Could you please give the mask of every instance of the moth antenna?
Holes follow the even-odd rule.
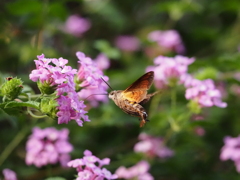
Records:
[[[109,95],[107,94],[92,94],[88,96],[84,99],[84,101],[90,97],[90,96],[95,95]]]
[[[112,91],[113,89],[103,78],[102,76],[101,78],[108,86]]]

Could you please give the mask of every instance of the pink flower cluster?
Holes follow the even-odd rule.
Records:
[[[145,133],[141,133],[139,136],[139,140],[142,140],[136,144],[135,143],[134,150],[136,152],[140,152],[144,153],[148,156],[153,158],[154,157],[156,156],[161,158],[165,158],[172,157],[174,154],[175,153],[164,145],[164,141],[163,139],[159,137],[155,137],[148,135]]]
[[[68,138],[69,130],[67,129],[58,130],[52,127],[41,129],[37,127],[36,127],[32,129],[32,134],[29,138],[26,145],[26,164],[29,165],[33,164],[38,167],[44,166],[48,164],[55,164],[59,161],[63,167],[66,167],[67,162],[71,159],[69,153],[73,150],[73,146],[68,142]]]
[[[17,177],[15,172],[10,169],[5,169],[3,170],[4,180],[17,180]]]
[[[182,41],[180,36],[178,32],[175,30],[171,30],[163,31],[157,30],[150,33],[149,32],[148,38],[150,41],[157,42],[159,45],[160,46],[176,52],[180,54],[183,54],[185,52],[185,48]]]
[[[155,66],[151,66],[147,68],[147,71],[154,71],[155,73],[155,77],[154,82],[155,80],[155,86],[160,89],[166,86],[167,85],[174,85],[179,82],[183,75],[184,77],[187,72],[188,68],[188,65],[192,64],[194,62],[194,58],[188,58],[183,56],[177,55],[179,56],[171,57],[159,56],[154,59],[154,62]]]
[[[80,82],[79,86],[85,88],[81,90],[78,94],[81,99],[83,99],[87,98],[88,101],[90,101],[91,106],[96,107],[98,104],[98,102],[104,102],[108,101],[108,97],[107,96],[103,96],[104,94],[107,95],[107,91],[108,87],[106,83],[101,79],[101,77],[106,81],[108,81],[108,77],[104,75],[103,70],[108,68],[109,66],[109,60],[104,54],[100,54],[94,61],[90,58],[85,56],[85,54],[81,52],[77,52],[77,56],[79,60],[78,62],[80,65],[80,67],[77,74],[77,80],[80,81]],[[101,95],[93,95],[95,94],[103,94]]]
[[[57,115],[59,124],[66,123],[73,119],[77,122],[79,126],[82,126],[83,122],[82,120],[89,121],[88,116],[84,114],[88,113],[84,110],[85,106],[83,101],[80,101],[78,96],[75,90],[74,76],[77,72],[77,70],[73,69],[69,66],[66,66],[68,60],[61,58],[58,59],[54,58],[45,58],[43,53],[41,56],[37,56],[39,60],[34,60],[36,65],[37,69],[32,71],[29,77],[34,82],[38,81],[42,84],[46,85],[50,87],[56,88],[58,98],[57,99],[58,105],[58,110]]]
[[[155,66],[148,66],[147,71],[155,71],[154,83],[157,88],[161,89],[167,86],[174,86],[177,84],[183,84],[187,90],[185,95],[186,99],[195,101],[202,107],[206,107],[217,106],[223,108],[228,105],[221,100],[222,96],[220,91],[215,87],[214,83],[211,79],[207,79],[202,81],[196,79],[188,73],[188,66],[194,62],[194,58],[190,58],[178,55],[179,56],[172,57],[158,56],[154,61]]]
[[[131,52],[132,51],[137,51],[140,47],[140,43],[139,39],[133,36],[125,35],[121,35],[123,36],[118,36],[115,40],[115,44],[118,48],[122,50]]]
[[[228,105],[227,104],[221,100],[222,96],[220,90],[216,89],[216,88],[213,81],[214,80],[208,79],[201,81],[196,79],[192,79],[189,84],[189,79],[187,84],[186,82],[185,85],[187,88],[185,96],[187,100],[191,99],[198,102],[198,104],[202,107],[209,107],[214,106],[214,105],[219,107],[224,108]]]
[[[225,143],[221,150],[220,159],[223,161],[230,160],[234,161],[237,170],[240,174],[240,135],[236,138],[228,136],[224,138],[224,143]]]
[[[65,23],[64,27],[62,28],[64,32],[69,33],[67,34],[71,34],[77,37],[81,36],[83,33],[90,29],[91,25],[90,21],[77,15],[71,15],[71,17],[70,15]]]
[[[76,159],[69,162],[68,163],[67,165],[70,167],[76,168],[78,175],[76,180],[104,180],[104,178],[109,179],[107,180],[113,179],[117,179],[118,177],[117,175],[113,174],[105,168],[102,168],[103,165],[107,165],[110,163],[110,159],[109,158],[105,158],[101,160],[97,157],[93,155],[92,156],[92,152],[88,150],[85,150],[84,153],[84,157],[80,159]],[[98,165],[95,164],[98,163]]]
[[[127,179],[131,179],[146,180],[154,180],[153,176],[149,173],[148,172],[148,171],[150,167],[148,162],[146,161],[141,161],[136,164],[136,165],[129,168],[128,169],[122,166],[117,169],[115,173],[117,174],[119,178]]]

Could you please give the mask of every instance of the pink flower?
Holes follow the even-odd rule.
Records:
[[[37,127],[36,127],[32,129],[32,134],[29,138],[26,145],[26,164],[29,165],[33,164],[38,167],[40,167],[44,166],[48,164],[55,164],[59,161],[63,167],[66,167],[66,163],[68,162],[70,158],[69,153],[73,150],[73,146],[68,142],[68,136],[69,132],[68,129],[66,129],[58,130],[52,127],[50,128],[41,129]]]
[[[69,16],[65,23],[64,27],[62,28],[64,32],[69,33],[67,34],[71,34],[77,37],[81,36],[82,34],[90,29],[91,25],[90,21],[77,15],[73,15]]]
[[[119,178],[128,179],[135,178],[139,180],[153,180],[154,178],[147,172],[149,169],[149,163],[146,161],[141,161],[136,164],[136,165],[129,168],[128,169],[122,166],[117,169],[115,173],[117,174]]]
[[[144,153],[148,156],[150,157],[154,157],[157,156],[161,158],[165,158],[173,156],[174,152],[168,148],[164,145],[164,142],[162,138],[156,137],[151,136],[144,133],[142,133],[139,135],[139,139],[142,140],[136,144],[135,143],[134,150],[136,152],[140,152]]]
[[[58,59],[54,58],[49,59],[44,57],[44,53],[40,56],[37,56],[39,60],[34,60],[36,65],[36,69],[32,71],[29,76],[31,80],[35,82],[38,81],[38,86],[42,94],[53,94],[56,90],[57,94],[56,100],[58,103],[57,107],[58,111],[56,115],[58,118],[58,124],[67,123],[73,119],[77,122],[79,126],[82,126],[83,121],[89,121],[88,116],[84,114],[88,113],[83,109],[86,107],[83,102],[79,98],[75,90],[74,76],[77,72],[77,70],[73,69],[69,66],[67,66],[68,60],[61,58]]]
[[[178,32],[175,30],[170,30],[164,31],[156,30],[158,31],[154,31],[150,33],[149,32],[148,38],[150,41],[157,42],[159,45],[160,46],[176,52],[180,54],[183,54],[185,52],[185,48],[182,41],[180,36]]]
[[[77,80],[79,81],[79,86],[83,88],[78,94],[81,100],[82,99],[86,99],[90,102],[91,106],[95,107],[98,106],[99,102],[106,102],[108,101],[108,97],[104,95],[108,95],[107,91],[108,87],[106,83],[100,78],[102,77],[107,82],[109,78],[106,76],[104,76],[103,69],[108,68],[109,64],[109,60],[106,56],[102,54],[97,57],[95,61],[94,61],[90,58],[85,56],[85,54],[81,52],[77,52],[77,56],[79,60],[80,66],[77,76]],[[103,95],[98,95],[97,94],[104,94]]]
[[[68,162],[68,166],[71,167],[76,168],[78,175],[77,180],[88,180],[92,179],[97,180],[102,180],[105,178],[109,180],[112,179],[116,179],[118,178],[117,175],[113,174],[111,174],[111,172],[104,168],[102,168],[103,165],[107,165],[110,163],[110,159],[108,158],[101,160],[92,154],[92,152],[88,150],[85,150],[84,153],[84,157],[80,159],[76,159]],[[97,163],[98,165],[95,164]]]
[[[3,170],[4,180],[17,180],[17,177],[15,172],[10,169],[5,169]]]
[[[105,54],[102,53],[98,55],[94,60],[96,62],[97,66],[100,70],[104,70],[109,68],[110,64],[110,60],[108,58]]]
[[[194,130],[197,135],[202,136],[205,134],[205,129],[199,126],[197,126],[197,128],[196,126]]]
[[[229,159],[235,162],[235,165],[238,172],[240,172],[240,136],[239,136],[235,138],[228,136],[224,138],[224,143],[226,144],[222,147],[221,151],[220,158],[222,161],[225,161]]]
[[[137,51],[140,47],[140,43],[138,39],[139,38],[133,37],[135,36],[121,35],[123,36],[118,36],[115,40],[115,45],[120,49],[126,51]]]
[[[224,108],[228,105],[226,103],[222,102],[221,97],[222,97],[220,92],[215,86],[213,80],[209,79],[204,80],[202,81],[194,79],[192,79],[188,85],[187,90],[186,88],[186,93],[185,95],[186,99],[191,99],[198,102],[198,104],[202,107],[210,107],[215,105],[216,106],[223,108]]]
[[[155,66],[149,66],[147,69],[147,71],[154,71],[155,73],[154,82],[156,87],[160,89],[168,85],[172,86],[179,82],[180,84],[181,82],[182,77],[186,76],[188,68],[188,64],[189,65],[194,62],[194,58],[190,58],[178,55],[179,56],[172,57],[158,56],[154,61]]]

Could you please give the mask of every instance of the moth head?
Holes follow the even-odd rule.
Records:
[[[108,96],[109,96],[110,99],[114,100],[115,96],[117,92],[118,91],[113,90],[115,91],[111,91]]]

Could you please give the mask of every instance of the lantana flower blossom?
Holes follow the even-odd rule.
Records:
[[[176,52],[180,54],[183,54],[185,52],[185,48],[182,41],[180,36],[178,32],[175,30],[169,30],[163,31],[157,30],[148,34],[148,38],[150,41],[157,42],[159,46],[163,47]]]
[[[140,46],[140,42],[138,38],[133,36],[127,35],[120,35],[122,36],[118,36],[115,40],[115,43],[116,47],[117,47],[122,50],[125,51],[130,51],[128,52],[135,51],[139,50]]]
[[[50,164],[55,164],[59,161],[63,167],[66,167],[67,163],[70,159],[70,157],[69,153],[73,150],[73,146],[69,143],[68,138],[69,130],[65,128],[61,130],[58,130],[52,127],[41,129],[37,127],[32,128],[32,133],[29,138],[26,144],[26,164],[29,165],[34,165],[37,167],[41,167]]]
[[[165,158],[172,157],[174,154],[174,152],[164,145],[164,141],[163,138],[158,137],[154,137],[149,135],[145,133],[141,133],[139,136],[139,140],[142,140],[136,144],[135,143],[134,150],[136,152],[140,152],[145,153],[148,157],[152,157],[152,158],[156,156],[161,158]]]
[[[8,168],[4,169],[3,168],[3,172],[2,170],[4,176],[4,180],[17,180],[17,176],[15,172],[10,169],[6,169]]]
[[[190,81],[190,85],[189,83],[188,86],[186,90],[186,94],[185,95],[186,99],[190,100],[191,99],[198,102],[198,104],[202,107],[209,107],[214,106],[214,105],[219,107],[224,108],[228,105],[227,104],[221,100],[222,96],[220,90],[217,89],[214,84],[213,80],[209,79],[207,79],[202,81],[194,79],[195,80]]]
[[[78,175],[76,180],[93,180],[97,179],[98,180],[102,180],[105,178],[109,180],[113,179],[117,179],[119,177],[115,174],[110,174],[112,173],[105,168],[102,168],[102,166],[111,164],[110,163],[110,159],[108,158],[100,159],[92,154],[92,152],[88,150],[85,150],[84,153],[84,157],[79,159],[74,159],[76,160],[69,161],[67,165],[70,167],[76,168]]]
[[[38,83],[39,87],[43,94],[50,94],[56,91],[57,96],[56,100],[58,103],[58,108],[57,106],[58,111],[56,115],[57,115],[59,124],[66,123],[73,119],[77,122],[79,126],[82,126],[83,121],[90,121],[87,115],[84,114],[88,113],[83,109],[86,107],[81,99],[80,101],[75,89],[74,76],[77,72],[77,70],[70,67],[72,66],[67,66],[68,60],[61,58],[58,59],[54,58],[45,58],[44,54],[37,56],[39,60],[34,60],[36,65],[36,69],[32,71],[29,77],[33,81]]]
[[[69,34],[71,34],[77,37],[81,36],[83,33],[89,30],[91,26],[91,22],[87,19],[79,16],[77,15],[73,15],[69,16],[64,25],[62,28],[63,31]]]
[[[129,168],[122,166],[117,169],[115,173],[117,174],[119,178],[128,179],[146,180],[154,180],[153,176],[149,173],[148,172],[148,171],[150,167],[149,163],[146,161],[140,161],[135,165]]]
[[[84,53],[80,52],[77,52],[77,56],[79,60],[78,62],[80,65],[80,67],[77,74],[77,81],[81,83],[77,84],[82,88],[81,91],[78,92],[78,96],[82,99],[86,99],[90,102],[91,106],[95,107],[97,106],[99,102],[106,102],[108,101],[107,92],[108,87],[106,83],[101,79],[102,77],[105,81],[109,80],[108,76],[104,76],[103,70],[108,68],[109,66],[109,60],[104,54],[100,54],[94,61],[90,57],[86,57]],[[98,95],[101,94],[103,95]]]
[[[234,161],[237,170],[240,174],[240,134],[238,137],[234,137],[226,136],[224,139],[224,145],[221,150],[220,159],[223,161],[230,160]]]
[[[215,84],[214,84],[213,80],[209,79],[202,80],[195,79],[192,75],[188,74],[188,66],[193,63],[196,59],[187,57],[179,55],[173,57],[158,56],[154,61],[155,66],[151,66],[147,67],[147,71],[155,71],[154,83],[157,88],[161,89],[167,86],[173,86],[179,84],[185,85],[186,91],[185,96],[187,100],[192,100],[198,103],[202,107],[207,107],[216,106],[224,108],[228,105],[224,102],[222,102],[222,96],[220,90],[216,88]]]
[[[154,66],[151,66],[147,67],[147,71],[153,71],[155,72],[154,83],[156,87],[160,89],[166,86],[171,86],[177,84],[175,83],[180,83],[180,81],[181,77],[187,75],[188,65],[192,64],[195,60],[194,58],[189,58],[184,56],[178,55],[174,57],[159,56],[154,59]]]

